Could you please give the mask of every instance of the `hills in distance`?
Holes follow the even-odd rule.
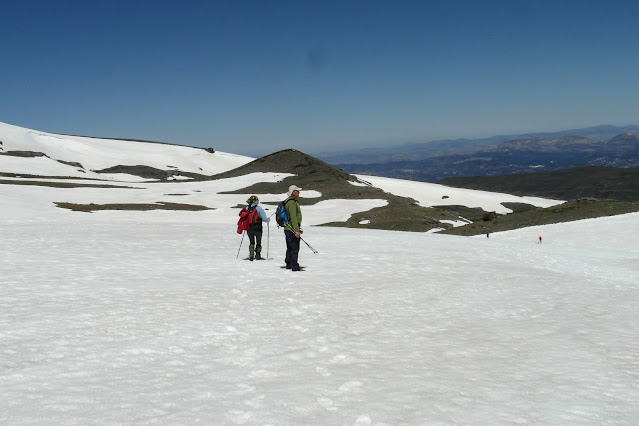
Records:
[[[433,156],[456,152],[521,139],[539,138],[552,139],[564,136],[576,136],[597,141],[602,141],[610,139],[626,131],[632,131],[639,132],[639,125],[616,126],[608,125],[601,125],[591,127],[553,132],[543,132],[519,134],[500,135],[482,138],[470,138],[448,139],[418,142],[409,142],[399,145],[391,145],[383,147],[352,149],[316,153],[317,157],[332,164],[356,164],[379,163],[407,160],[418,161]]]
[[[20,207],[32,205],[32,211],[46,207],[39,215],[46,215],[48,210],[69,210],[83,214],[106,210],[119,211],[121,216],[134,215],[141,211],[170,210],[188,212],[209,211],[208,220],[221,220],[232,225],[237,221],[237,213],[244,204],[248,193],[258,195],[265,207],[275,207],[292,183],[304,187],[308,196],[301,197],[301,205],[320,211],[317,216],[332,218],[307,222],[318,225],[357,227],[365,224],[367,228],[412,231],[425,231],[441,228],[442,221],[454,221],[460,219],[452,212],[419,205],[414,199],[392,194],[316,158],[294,149],[287,149],[256,159],[205,149],[140,141],[51,134],[0,123],[0,201],[7,200],[10,204],[21,198]],[[325,209],[334,210],[335,214],[321,213]],[[43,193],[37,188],[48,188]]]
[[[504,216],[496,215],[497,220],[484,222],[467,210],[460,212],[473,219],[474,223],[450,229],[442,232],[461,235],[473,235],[549,223],[582,219],[604,215],[621,214],[636,210],[639,197],[639,126],[597,126],[588,128],[549,133],[497,136],[491,138],[450,140],[407,144],[397,147],[320,154],[321,158],[331,161],[344,170],[352,173],[383,176],[400,179],[439,183],[447,186],[528,196],[567,200],[563,205],[546,208],[529,209],[525,206],[510,206],[515,212]],[[336,160],[346,160],[351,162],[341,163]]]
[[[593,128],[549,134],[542,136],[529,135],[511,136],[498,136],[486,139],[447,141],[439,141],[422,144],[409,144],[393,148],[392,152],[386,148],[374,152],[362,150],[359,156],[355,153],[339,154],[324,154],[319,157],[351,173],[367,174],[419,181],[433,182],[452,177],[487,176],[547,172],[585,166],[616,167],[639,167],[639,126],[614,127],[609,125]],[[349,159],[353,162],[337,161]],[[606,137],[597,140],[593,137]]]
[[[322,225],[372,228],[409,231],[424,231],[447,228],[447,233],[470,235],[529,226],[639,211],[638,193],[639,169],[619,168],[578,168],[560,172],[502,176],[490,178],[457,178],[442,182],[449,187],[433,201],[432,192],[428,204],[382,189],[367,181],[365,176],[356,176],[317,158],[294,149],[283,150],[257,159],[190,147],[134,141],[97,139],[85,137],[48,134],[2,124],[0,142],[0,185],[45,186],[52,188],[101,188],[105,193],[116,194],[114,189],[136,186],[151,194],[140,197],[147,203],[116,202],[106,205],[87,199],[84,203],[72,202],[61,198],[55,200],[58,207],[87,213],[96,209],[127,210],[155,209],[174,210],[235,209],[240,205],[195,205],[203,199],[196,183],[231,178],[249,179],[246,185],[224,188],[219,194],[258,194],[266,205],[292,183],[321,195],[302,199],[302,205],[314,207],[325,201],[352,200],[368,200],[382,202],[349,215],[339,222],[321,222]],[[453,191],[450,187],[480,189],[493,193],[531,195],[558,200],[573,200],[567,203],[541,208],[535,201],[509,202],[501,201],[501,205],[514,212],[505,216],[493,215],[486,220],[487,211],[458,198],[456,204],[447,200]],[[630,131],[608,140],[610,147],[619,147],[621,153],[636,144],[638,136]],[[562,135],[563,147],[582,146],[582,139]],[[545,147],[543,141],[537,140],[530,142],[512,141],[509,146],[530,146]],[[260,173],[282,175],[276,180],[259,178]],[[474,223],[454,227],[450,224],[461,219]],[[551,144],[544,149],[554,153],[558,145]],[[417,191],[434,191],[428,186],[420,187]],[[175,203],[176,195],[186,202]],[[607,200],[582,200],[595,197]]]

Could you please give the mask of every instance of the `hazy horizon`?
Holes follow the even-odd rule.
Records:
[[[629,95],[639,90],[639,55],[630,53],[639,49],[639,4],[630,1],[558,2],[461,1],[446,3],[430,1],[268,2],[253,1],[223,2],[158,0],[153,2],[100,2],[23,0],[0,5],[1,45],[4,55],[0,75],[0,122],[53,133],[158,141],[252,155],[293,147],[308,152],[390,145],[413,141],[489,137],[497,135],[550,132],[608,124],[621,126],[636,122],[639,100]]]

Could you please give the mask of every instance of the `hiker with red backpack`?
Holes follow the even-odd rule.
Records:
[[[261,244],[262,236],[262,223],[270,221],[263,209],[259,205],[259,200],[257,196],[253,195],[247,200],[248,206],[242,209],[239,214],[240,218],[238,222],[238,233],[246,232],[249,237],[250,244],[249,247],[249,260],[252,261],[255,259],[262,260],[261,253],[262,248]]]

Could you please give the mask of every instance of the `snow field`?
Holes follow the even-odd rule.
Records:
[[[480,207],[487,211],[494,211],[500,214],[512,213],[511,209],[506,208],[502,203],[524,203],[544,208],[554,206],[564,201],[546,199],[526,196],[524,197],[507,194],[450,187],[433,183],[414,181],[409,181],[391,178],[363,175],[357,175],[358,178],[370,183],[374,186],[383,190],[400,196],[413,198],[425,207],[448,205],[460,205],[470,207]]]
[[[270,260],[249,262],[246,237],[236,260],[242,236],[236,233],[238,207],[252,194],[225,194],[261,182],[279,182],[288,174],[264,173],[214,181],[153,183],[122,174],[103,176],[104,181],[50,180],[63,183],[104,184],[123,188],[67,188],[2,184],[0,190],[3,219],[0,228],[0,424],[261,424],[639,424],[639,334],[636,317],[639,306],[639,251],[636,241],[639,213],[472,237],[319,227],[323,223],[347,220],[351,214],[384,205],[384,200],[326,200],[304,208],[304,238],[320,253],[315,255],[302,242],[300,260],[307,269],[299,274],[282,269],[285,247],[281,229],[265,226],[263,247]],[[46,134],[0,123],[4,150],[43,151],[56,160],[78,161],[91,170],[119,164],[139,164],[213,174],[245,164],[250,158],[183,147]],[[450,188],[433,184],[360,176],[383,190],[416,199],[422,205],[458,204],[506,214],[501,202],[522,202],[547,207],[560,201]],[[85,204],[169,202],[204,205],[214,210],[80,213],[54,207],[56,201]],[[0,170],[47,176],[81,176],[76,168],[48,159],[1,156]],[[286,187],[280,194],[260,194],[262,203],[282,201]],[[317,191],[303,191],[302,197],[321,197]]]
[[[53,160],[61,160],[79,162],[88,170],[99,170],[118,165],[137,165],[142,164],[164,170],[175,168],[185,171],[208,175],[212,175],[236,168],[253,160],[253,158],[222,152],[209,153],[202,149],[176,145],[157,143],[149,143],[112,139],[95,138],[55,134],[28,129],[0,122],[0,131],[4,151],[24,151],[43,152],[51,158],[48,163],[40,161],[30,163],[25,170],[46,170],[43,175],[69,176],[76,168],[69,166],[65,167]],[[5,162],[0,162],[1,167],[6,167]]]
[[[511,232],[507,239],[496,233],[488,239],[368,230],[308,227],[303,237],[321,253],[314,255],[302,242],[300,261],[308,269],[298,274],[282,269],[285,246],[280,230],[264,228],[264,254],[267,235],[270,260],[247,262],[247,238],[236,260],[241,238],[232,225],[178,221],[185,213],[165,212],[165,222],[112,220],[115,213],[3,224],[0,318],[0,423],[18,424],[157,423],[274,424],[510,424],[514,423],[575,424],[631,424],[639,420],[639,389],[636,385],[639,352],[636,313],[639,303],[639,253],[633,245],[601,250],[559,244],[547,233],[549,244],[536,244]],[[636,228],[637,214],[624,217]],[[584,232],[572,235],[577,241]]]

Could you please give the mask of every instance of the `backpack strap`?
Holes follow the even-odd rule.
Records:
[[[299,204],[298,200],[294,198],[291,198],[287,199],[284,203],[284,208],[286,208],[286,204],[288,204],[288,202],[293,201],[297,202]]]
[[[291,197],[284,202],[283,207],[283,208],[286,213],[286,205],[291,201],[295,201],[299,206],[299,201],[296,199]],[[290,217],[288,217],[288,212],[287,215],[287,226],[291,226],[290,223]]]

